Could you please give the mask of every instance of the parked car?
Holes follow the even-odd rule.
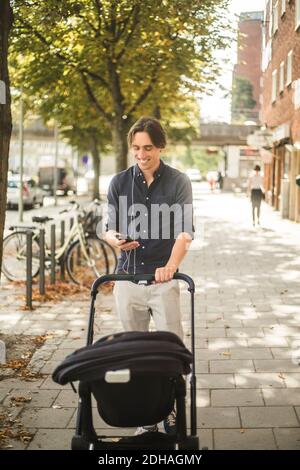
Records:
[[[34,179],[24,176],[23,179],[23,192],[22,190],[24,208],[32,208],[36,204],[43,205],[44,197],[48,194],[43,189],[39,187]],[[7,194],[7,206],[10,207],[14,206],[18,206],[19,202],[20,175],[12,175],[8,177]]]
[[[186,172],[187,176],[189,177],[191,181],[198,182],[200,182],[202,179],[201,173],[200,173],[199,169],[191,168],[189,169],[187,169]]]

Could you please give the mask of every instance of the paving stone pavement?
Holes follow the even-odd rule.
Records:
[[[201,447],[206,446],[210,449],[300,449],[300,300],[299,279],[300,257],[300,225],[283,219],[264,203],[262,209],[262,227],[252,228],[249,200],[243,195],[209,193],[196,185],[194,189],[196,230],[196,237],[180,270],[192,276],[196,285],[196,308],[195,312],[197,388],[197,424]],[[0,405],[18,416],[25,427],[33,433],[33,439],[27,444],[11,441],[14,449],[69,449],[75,425],[77,398],[69,386],[62,387],[51,381],[51,372],[65,356],[85,343],[89,305],[89,297],[44,304],[32,312],[24,312],[13,298],[12,290],[3,288],[0,294],[1,306],[1,333],[39,334],[52,333],[42,348],[36,352],[31,361],[32,369],[44,373],[44,377],[31,382],[18,379],[4,379],[0,381]],[[97,337],[113,332],[121,331],[121,325],[115,314],[112,296],[99,294],[96,306],[96,324],[95,333]],[[186,344],[190,341],[189,306],[186,286],[182,283],[181,301]],[[108,428],[94,409],[95,426],[98,433],[123,434],[134,431]],[[10,407],[10,396],[32,396],[31,401],[18,408]]]

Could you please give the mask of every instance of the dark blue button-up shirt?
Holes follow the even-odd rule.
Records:
[[[189,178],[183,173],[167,165],[160,161],[160,165],[154,176],[154,180],[149,187],[143,174],[137,164],[118,174],[111,181],[108,192],[108,218],[106,230],[115,230],[121,234],[128,235],[133,239],[138,241],[140,245],[137,249],[130,252],[122,250],[118,263],[118,272],[141,273],[154,273],[156,268],[165,266],[170,257],[173,246],[179,233],[186,232],[190,234],[193,239],[193,229],[192,189]]]

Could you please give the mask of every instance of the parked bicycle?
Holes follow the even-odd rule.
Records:
[[[69,276],[72,281],[77,284],[89,283],[101,275],[115,272],[117,261],[117,257],[113,248],[104,240],[99,238],[94,234],[88,233],[85,229],[83,221],[86,215],[85,211],[80,209],[79,203],[71,200],[71,207],[60,212],[62,214],[74,209],[74,222],[62,246],[55,249],[55,261],[58,266],[65,262],[66,269]],[[46,216],[42,217],[32,217],[32,221],[39,224],[39,226],[13,226],[9,229],[14,231],[6,237],[3,242],[3,250],[2,273],[10,280],[26,280],[26,235],[29,229],[33,232],[32,243],[32,277],[38,276],[40,266],[40,229],[48,222],[54,219]],[[49,269],[51,264],[51,251],[45,241],[45,267]]]

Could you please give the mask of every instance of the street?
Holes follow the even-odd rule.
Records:
[[[250,201],[242,194],[211,192],[205,183],[195,183],[194,190],[197,235],[180,270],[192,276],[196,284],[196,327],[197,425],[201,448],[206,445],[210,449],[300,449],[300,370],[299,366],[300,332],[300,305],[299,282],[300,254],[300,226],[282,218],[263,202],[260,228],[252,228]],[[32,359],[31,369],[47,374],[33,382],[25,382],[19,379],[8,379],[0,381],[0,396],[10,411],[9,396],[24,395],[32,397],[31,402],[14,409],[24,426],[33,431],[33,438],[29,444],[14,443],[14,448],[41,449],[68,449],[74,432],[77,398],[69,386],[61,387],[54,383],[49,375],[65,356],[85,343],[89,305],[89,296],[79,299],[66,299],[62,302],[43,304],[32,312],[23,312],[18,305],[18,299],[13,305],[11,299],[2,298],[1,317],[4,333],[35,334],[53,333],[51,337]],[[114,312],[112,295],[99,295],[96,308],[96,337],[121,331],[121,325]],[[189,294],[182,284],[182,309],[186,345],[190,342]],[[121,430],[107,427],[94,410],[96,433],[117,435]],[[121,434],[134,431],[122,429]]]
[[[44,216],[46,215],[50,217],[56,218],[62,210],[67,208],[69,204],[68,201],[78,199],[73,196],[68,196],[66,197],[59,197],[57,206],[54,206],[54,198],[50,197],[46,197],[44,201],[44,206],[23,211],[23,222],[19,223],[19,218],[18,209],[11,209],[6,211],[5,230],[5,234],[7,234],[8,227],[12,225],[32,225],[32,216]],[[87,198],[83,198],[83,202],[87,200]]]
[[[124,448],[141,447],[149,437],[149,449],[158,448],[151,436],[156,436],[160,446],[180,450],[300,450],[300,0],[220,0],[147,2],[82,0],[65,2],[0,0],[0,226],[2,236],[0,290],[0,450],[68,450],[83,447],[98,450],[96,439],[108,438],[122,451],[121,436],[137,436],[124,442]],[[178,348],[169,361],[170,344],[159,343],[156,351],[149,340],[147,354],[156,363],[147,369],[144,335],[133,355],[116,334],[126,330],[148,329],[174,332],[184,341],[183,360]],[[73,375],[75,386],[52,375],[67,356],[105,336],[100,346],[117,346],[119,356],[114,363],[111,353],[95,349],[95,364],[90,363],[94,348],[82,360],[82,376]],[[107,423],[121,424],[106,411],[105,387],[96,390],[100,372],[110,385],[106,396],[116,398],[109,408],[132,428],[113,428]],[[78,397],[76,389],[84,390],[87,381],[87,396],[80,395],[80,406],[92,401],[92,410],[77,415]],[[102,274],[117,272],[124,274],[114,281]],[[84,422],[92,416],[94,430],[88,432]],[[155,383],[156,373],[165,379],[164,388]],[[136,386],[136,374],[141,374],[143,390]],[[153,399],[156,386],[160,413]],[[174,276],[178,272],[191,277],[180,276],[179,287]],[[171,399],[164,409],[162,397]],[[10,210],[22,201],[23,208]],[[127,281],[121,290],[118,281]],[[102,364],[108,356],[109,367]]]

